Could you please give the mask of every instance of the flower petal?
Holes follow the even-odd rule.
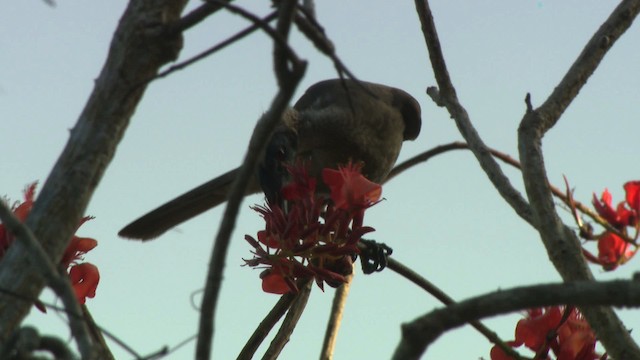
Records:
[[[100,277],[98,269],[96,266],[90,263],[82,263],[71,267],[69,271],[69,276],[77,299],[80,304],[84,304],[87,297],[94,298]]]

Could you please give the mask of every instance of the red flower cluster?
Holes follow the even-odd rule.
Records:
[[[626,192],[626,200],[619,203],[615,209],[612,205],[612,196],[606,188],[599,199],[593,194],[593,204],[597,213],[614,228],[618,232],[607,231],[597,237],[598,241],[598,255],[596,256],[583,248],[583,252],[585,256],[589,261],[601,265],[605,270],[609,271],[626,262],[635,255],[638,246],[634,243],[638,236],[640,207],[640,181],[631,181],[624,184],[624,188]],[[635,235],[632,239],[628,234],[628,227],[635,229]]]
[[[83,255],[97,246],[97,240],[90,238],[82,238],[74,235],[69,245],[66,250],[60,263],[64,268],[68,269],[70,279],[74,289],[78,302],[84,304],[87,297],[93,298],[99,281],[99,273],[97,267],[90,263],[78,263],[82,258]],[[36,182],[27,187],[24,193],[24,201],[11,207],[14,214],[20,221],[24,222],[32,208],[34,203]],[[4,255],[7,250],[14,240],[13,236],[0,222],[0,258]],[[78,227],[79,227],[85,222],[93,218],[91,217],[83,217]]]
[[[515,331],[515,340],[508,342],[511,347],[518,347],[524,345],[536,353],[535,359],[550,359],[549,354],[550,349],[558,360],[585,360],[606,359],[606,355],[599,355],[595,351],[596,338],[589,325],[576,308],[549,307],[544,309],[537,308],[528,310],[527,316],[518,322]],[[492,360],[507,360],[512,359],[497,346],[493,346],[490,355]]]
[[[283,198],[287,201],[286,211],[276,204],[252,207],[265,219],[265,230],[257,232],[257,240],[247,234],[245,238],[253,248],[254,259],[244,261],[249,266],[266,268],[261,274],[263,291],[271,293],[281,294],[298,291],[297,280],[303,278],[314,278],[318,286],[322,289],[324,283],[335,287],[345,282],[345,276],[352,272],[352,256],[358,253],[357,243],[364,234],[375,230],[373,228],[362,226],[364,211],[379,200],[381,193],[381,186],[366,179],[360,172],[361,166],[350,164],[337,170],[324,169],[322,173],[323,182],[331,190],[330,201],[316,193],[316,179],[309,176],[305,167],[301,164],[288,168],[292,181],[282,189]]]

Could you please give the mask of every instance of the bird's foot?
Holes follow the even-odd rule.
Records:
[[[393,252],[392,248],[383,243],[378,243],[372,240],[360,239],[360,243],[363,245],[360,249],[360,257],[363,273],[368,274],[381,271],[388,265],[388,258]]]

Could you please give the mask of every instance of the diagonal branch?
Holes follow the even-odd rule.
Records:
[[[446,305],[451,305],[456,304],[455,300],[448,295],[434,284],[411,269],[398,261],[390,257],[388,260],[388,268],[415,284]],[[507,345],[504,341],[499,338],[497,334],[488,328],[478,320],[470,320],[468,323],[484,336],[491,342],[500,347],[503,351],[514,359],[520,359],[521,357],[517,352]]]
[[[280,319],[287,312],[297,295],[290,292],[283,295],[261,322],[244,346],[237,358],[237,360],[249,360],[253,358],[258,348],[271,330]]]
[[[419,17],[434,73],[439,89],[430,88],[426,91],[439,106],[445,106],[453,119],[454,119],[459,130],[488,177],[500,194],[519,216],[534,226],[536,226],[532,217],[531,210],[526,200],[522,196],[512,185],[488,150],[488,149],[471,123],[469,116],[464,107],[459,102],[455,90],[448,73],[430,8],[427,0],[415,0],[416,9]]]
[[[179,36],[167,36],[164,30],[166,25],[178,19],[187,0],[140,0],[130,2],[121,19],[114,35],[104,67],[95,82],[95,87],[70,135],[69,141],[52,170],[25,224],[42,243],[42,247],[53,263],[59,262],[106,168],[114,156],[115,150],[146,87],[136,85],[153,76],[161,66],[176,58],[183,41]],[[44,285],[44,279],[32,263],[28,248],[17,243],[8,250],[0,264],[0,288],[31,298],[37,298]],[[0,293],[0,303],[4,304],[0,316],[0,343],[5,342],[31,308],[31,303],[12,299]]]
[[[431,312],[418,318],[413,321],[402,326],[402,339],[395,352],[393,359],[402,360],[418,359],[426,351],[427,347],[446,331],[483,318],[530,308],[561,305],[583,306],[587,309],[597,305],[612,305],[622,307],[640,307],[640,282],[635,280],[617,280],[604,282],[584,281],[567,283],[535,285],[502,290],[468,299]],[[620,359],[638,359],[631,355]]]
[[[312,280],[305,280],[300,289],[299,293],[295,295],[295,297],[283,322],[278,332],[272,341],[269,347],[261,359],[265,360],[273,360],[277,359],[284,347],[288,342],[307,304],[313,284]]]
[[[548,183],[541,146],[542,137],[558,120],[590,76],[599,65],[606,53],[620,36],[627,30],[640,10],[640,0],[627,0],[621,2],[590,40],[562,80],[542,106],[534,110],[528,94],[526,99],[527,109],[518,131],[519,152],[522,163],[522,170],[526,191],[532,208],[534,221],[539,224],[538,230],[552,262],[565,281],[592,280],[593,276],[583,258],[579,241],[573,231],[563,224],[556,211]],[[640,358],[640,348],[632,339],[627,330],[612,309],[603,307],[595,307],[582,309],[586,318],[611,356],[617,359]]]
[[[40,245],[40,243],[29,229],[15,217],[3,201],[0,201],[0,220],[6,227],[16,238],[19,243],[26,247],[26,251],[31,255],[31,259],[46,282],[55,292],[64,304],[73,337],[76,339],[79,350],[83,358],[91,359],[95,353],[94,345],[89,335],[87,326],[83,320],[81,309],[77,301],[72,287],[70,281],[61,274]]]

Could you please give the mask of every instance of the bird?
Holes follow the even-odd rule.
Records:
[[[415,140],[419,135],[422,123],[420,105],[416,99],[403,90],[385,85],[350,79],[328,79],[310,86],[292,108],[287,109],[272,134],[263,152],[255,174],[249,182],[245,195],[263,191],[268,202],[277,201],[279,191],[286,179],[286,165],[301,160],[307,164],[311,176],[319,177],[323,168],[336,168],[349,162],[362,163],[362,174],[372,182],[383,183],[397,159],[404,140]],[[137,219],[126,226],[118,233],[121,237],[146,241],[156,238],[171,228],[204,212],[226,201],[228,193],[240,169],[235,168],[171,200]]]

